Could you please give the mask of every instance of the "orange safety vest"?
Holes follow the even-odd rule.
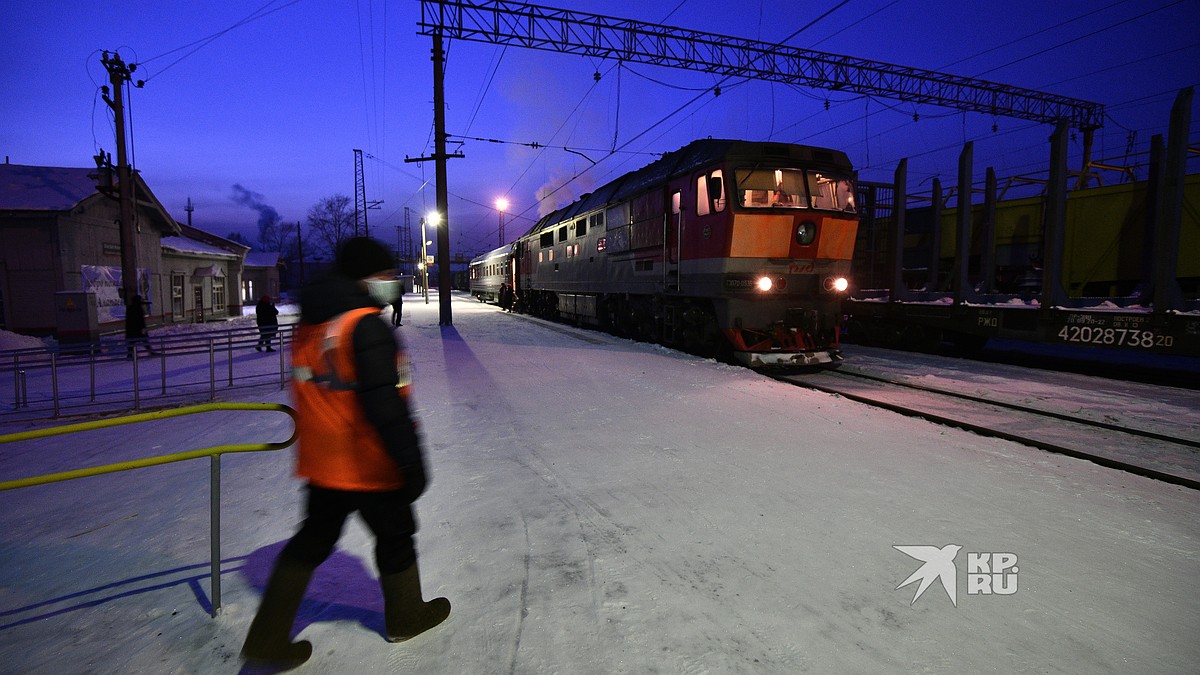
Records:
[[[397,490],[404,486],[403,472],[387,452],[377,430],[367,419],[357,398],[353,334],[358,322],[369,315],[378,315],[378,308],[364,307],[345,312],[322,324],[299,324],[295,332],[293,350],[293,388],[297,409],[297,426],[298,434],[296,475],[319,487],[353,491],[380,491]],[[407,397],[410,379],[407,355],[397,346],[398,395]]]

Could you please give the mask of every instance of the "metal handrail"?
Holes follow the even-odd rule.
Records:
[[[157,363],[161,382],[160,395],[167,396],[168,362],[189,355],[208,355],[208,378],[180,383],[186,386],[201,386],[206,383],[210,402],[217,397],[217,353],[224,353],[227,373],[219,379],[227,380],[227,387],[235,387],[235,380],[265,382],[277,379],[279,387],[283,389],[290,374],[285,355],[292,341],[294,324],[282,324],[273,332],[272,341],[279,347],[278,370],[234,377],[234,359],[236,354],[255,345],[259,336],[259,328],[252,326],[174,336],[151,337],[149,345],[157,351],[154,356],[143,356],[137,343],[122,338],[78,345],[64,345],[57,349],[33,348],[0,351],[0,373],[12,370],[13,410],[29,409],[31,403],[26,375],[38,371],[49,371],[50,382],[41,395],[32,401],[34,409],[50,403],[52,416],[57,419],[69,399],[88,398],[72,405],[87,406],[97,402],[96,369],[98,365],[132,362],[132,390],[111,390],[100,392],[106,395],[132,394],[132,409],[141,409],[142,388],[139,365],[144,362]],[[74,382],[90,382],[86,391],[73,394],[59,392],[60,370],[86,368],[87,372],[75,377]]]
[[[296,411],[287,405],[268,403],[225,402],[205,404],[47,428],[4,435],[0,435],[0,444],[22,441],[170,418],[213,411],[274,411],[287,413],[293,419],[293,432],[285,442],[224,445],[80,469],[0,482],[0,491],[9,490],[195,459],[206,456],[210,457],[210,526],[212,606],[211,615],[216,617],[220,609],[220,455],[230,453],[272,451],[287,448],[296,441]]]

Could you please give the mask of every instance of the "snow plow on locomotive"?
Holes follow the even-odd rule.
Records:
[[[706,139],[693,142],[636,171],[624,175],[543,218],[511,247],[507,267],[494,263],[501,248],[472,261],[472,294],[486,296],[498,273],[510,284],[518,311],[587,325],[701,354],[728,357],[751,367],[828,364],[841,361],[838,344],[841,309],[858,223],[851,164],[841,151],[792,144]]]

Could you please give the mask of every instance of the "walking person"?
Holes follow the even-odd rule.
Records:
[[[384,601],[386,639],[392,643],[409,639],[443,622],[452,611],[447,598],[423,601],[413,535],[418,529],[412,505],[427,485],[422,446],[408,402],[410,368],[399,337],[380,316],[381,309],[396,299],[399,281],[394,278],[395,261],[383,245],[368,237],[346,239],[336,253],[334,271],[304,288],[301,297],[301,317],[294,336],[293,390],[297,412],[297,475],[307,481],[306,517],[300,528],[279,555],[240,655],[246,660],[290,669],[308,660],[313,646],[307,641],[290,642],[290,631],[314,569],[331,555],[348,515],[357,511],[375,536],[375,555]]]
[[[259,331],[259,338],[255,347],[256,351],[262,351],[264,347],[269,352],[275,351],[271,345],[278,328],[278,310],[268,295],[263,295],[256,306],[256,321]]]
[[[403,282],[400,282],[398,290],[396,292],[396,299],[391,303],[393,308],[392,323],[393,327],[398,327],[402,325],[401,320],[402,314],[404,287]]]
[[[126,306],[125,329],[125,335],[127,343],[127,359],[132,359],[137,345],[143,345],[151,356],[156,354],[150,345],[146,330],[146,310],[145,305],[140,295],[134,294]]]

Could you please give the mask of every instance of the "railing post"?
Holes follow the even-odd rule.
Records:
[[[21,375],[19,369],[19,355],[14,352],[13,357],[14,389],[14,410],[19,410],[20,406],[20,379]]]
[[[26,375],[26,371],[22,370],[19,373],[18,402],[18,407],[28,407],[28,399]]]
[[[50,355],[51,359],[51,376],[52,386],[53,408],[53,418],[58,419],[60,412],[59,389],[57,379],[57,354],[52,352]]]
[[[140,388],[139,365],[139,351],[135,346],[132,350],[133,366],[133,380],[134,402],[134,410],[140,410]]]
[[[96,348],[94,343],[88,350],[89,358],[90,393],[90,401],[94,402],[96,394],[95,373],[95,358]]]
[[[285,350],[282,331],[278,333],[279,341],[279,354],[280,376],[280,388],[282,391],[285,387],[285,371],[286,363],[284,354]]]
[[[161,377],[161,391],[162,395],[166,395],[167,389],[167,379],[166,362],[165,364],[166,356],[165,352],[160,341],[158,356],[159,354]]]
[[[215,346],[214,339],[210,337],[209,342],[210,380],[210,400],[215,400]]]
[[[214,619],[218,615],[221,607],[221,591],[220,568],[221,560],[220,529],[220,454],[215,453],[210,456],[210,549],[211,563],[211,614]]]
[[[232,336],[232,331],[227,331],[227,353],[228,375],[228,386],[233,387],[233,359]]]

